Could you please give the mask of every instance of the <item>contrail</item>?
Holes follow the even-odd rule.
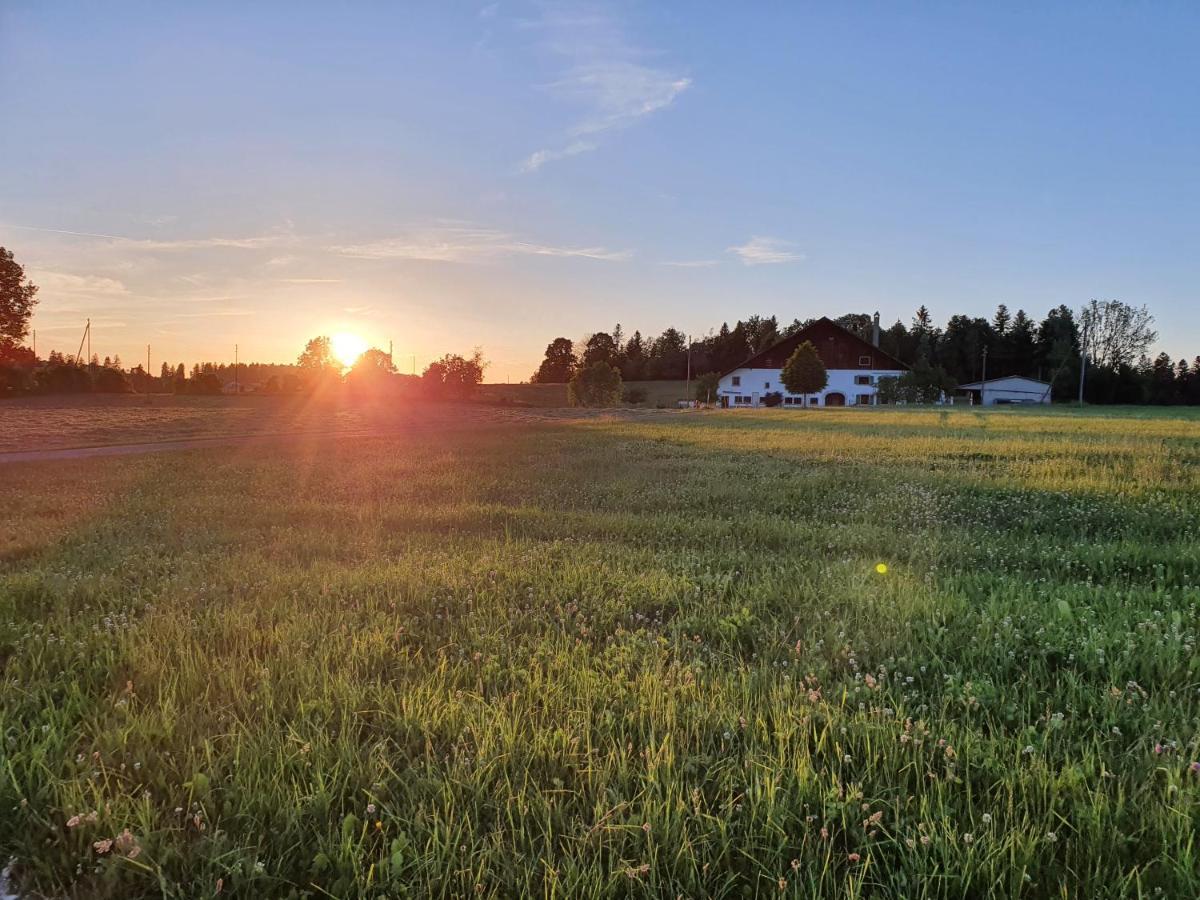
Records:
[[[82,236],[114,240],[131,241],[137,241],[135,239],[124,236],[67,230],[15,224],[5,224],[0,226],[2,227],[48,233],[60,234],[74,236]]]

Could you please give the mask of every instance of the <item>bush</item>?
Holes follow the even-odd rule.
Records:
[[[622,401],[628,404],[640,404],[646,401],[648,394],[644,388],[636,387],[627,387],[622,393]]]
[[[776,407],[781,405],[783,401],[783,396],[781,392],[771,392],[764,395],[762,399],[763,404],[768,407]]]
[[[622,390],[621,372],[607,363],[599,361],[577,371],[568,386],[568,399],[572,406],[603,407],[616,406],[621,398]]]

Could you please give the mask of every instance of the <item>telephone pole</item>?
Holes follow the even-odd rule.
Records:
[[[691,343],[690,336],[684,336],[687,343],[687,360],[685,386],[685,403],[690,403],[690,374],[691,352]]]
[[[981,396],[981,406],[986,406],[986,394],[987,372],[986,366],[987,364],[987,347],[984,345],[982,352],[982,371],[981,388],[980,392]]]
[[[1083,332],[1080,346],[1081,358],[1081,368],[1079,384],[1078,404],[1081,408],[1084,403],[1084,387],[1087,364],[1087,349],[1088,331],[1086,327]]]

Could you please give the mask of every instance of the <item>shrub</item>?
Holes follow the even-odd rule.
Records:
[[[569,384],[568,391],[569,402],[574,406],[601,407],[616,406],[621,396],[622,382],[620,373],[617,369],[605,362],[599,361],[578,370]]]

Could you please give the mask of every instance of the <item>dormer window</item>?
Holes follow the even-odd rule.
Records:
[[[859,367],[870,368],[872,365],[872,357],[869,355],[863,355],[859,357],[858,363]]]

